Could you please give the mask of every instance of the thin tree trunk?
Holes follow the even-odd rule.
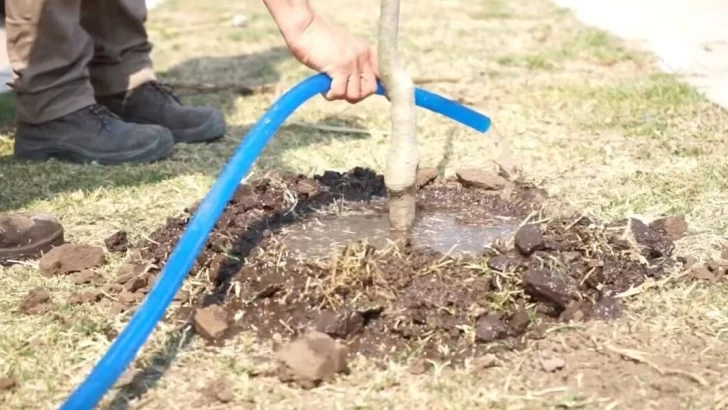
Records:
[[[379,66],[381,79],[387,92],[387,96],[391,103],[391,139],[384,176],[389,195],[390,237],[397,242],[408,240],[415,217],[416,174],[419,160],[416,133],[416,112],[413,81],[400,63],[398,52],[398,37],[400,6],[400,0],[382,0],[379,24],[378,43]]]

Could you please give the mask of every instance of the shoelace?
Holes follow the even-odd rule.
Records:
[[[85,109],[86,113],[87,112],[103,126],[101,127],[107,127],[109,119],[119,119],[121,118],[104,106],[99,104],[93,104]]]
[[[152,88],[163,95],[172,99],[179,104],[181,104],[181,102],[178,98],[173,92],[170,88],[156,81],[152,81],[146,83],[142,85],[142,87],[146,86]]]

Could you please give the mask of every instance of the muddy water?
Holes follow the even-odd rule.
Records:
[[[384,247],[387,243],[389,221],[387,214],[346,214],[348,215],[320,217],[286,228],[282,240],[288,249],[309,257],[323,257],[330,256],[332,252],[340,252],[347,244],[359,240],[365,240],[377,247]],[[443,253],[458,254],[483,252],[483,248],[499,238],[506,239],[514,234],[519,222],[514,220],[496,219],[490,222],[474,225],[461,223],[455,215],[442,212],[420,214],[414,226],[412,237],[412,244],[417,247],[427,247]]]

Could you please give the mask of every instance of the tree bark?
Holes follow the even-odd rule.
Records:
[[[391,106],[391,138],[384,177],[389,194],[390,237],[396,242],[406,241],[409,237],[415,217],[416,174],[419,161],[416,133],[416,112],[413,81],[400,63],[398,51],[398,37],[400,13],[400,0],[381,0],[381,8],[378,35],[378,51],[380,78],[386,90]]]

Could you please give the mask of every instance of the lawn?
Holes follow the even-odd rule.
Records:
[[[425,87],[478,109],[492,117],[494,128],[482,136],[429,112],[419,111],[418,127],[422,166],[437,167],[448,176],[458,167],[478,167],[493,159],[516,166],[526,178],[561,199],[601,219],[684,213],[689,224],[688,234],[677,242],[677,254],[690,254],[702,259],[720,255],[728,222],[728,168],[726,164],[728,115],[675,77],[658,72],[654,57],[636,50],[604,33],[581,25],[572,15],[543,0],[403,1],[400,50],[407,68]],[[615,409],[659,408],[720,409],[728,405],[727,290],[702,283],[660,282],[629,297],[626,316],[614,322],[581,322],[549,329],[547,338],[531,342],[526,349],[507,353],[491,368],[441,366],[424,375],[414,375],[407,366],[393,362],[384,369],[358,360],[349,375],[311,391],[282,385],[275,377],[255,377],[271,346],[243,334],[217,348],[178,332],[172,325],[160,325],[133,364],[142,371],[132,386],[109,391],[102,405],[117,409],[231,408],[289,409],[294,408],[490,408],[509,409],[564,408]],[[125,230],[136,243],[203,197],[247,130],[279,94],[309,74],[289,54],[260,0],[220,1],[169,0],[151,12],[148,24],[156,68],[163,81],[178,85],[185,102],[215,105],[224,109],[230,130],[222,142],[201,146],[180,146],[171,160],[152,165],[111,167],[81,166],[58,162],[27,164],[12,160],[12,120],[4,113],[0,147],[0,212],[30,209],[54,212],[66,227],[68,241],[98,245],[116,231]],[[79,287],[66,277],[42,277],[33,263],[0,269],[0,374],[17,378],[17,388],[0,392],[0,407],[6,409],[55,408],[83,378],[111,343],[106,334],[123,329],[128,318],[95,305],[67,306],[62,302]],[[361,166],[383,171],[389,137],[388,106],[384,98],[372,98],[355,106],[315,99],[300,109],[276,136],[255,165],[251,179],[272,171],[309,174]],[[360,35],[374,41],[379,6],[348,0],[318,0],[315,7]],[[48,290],[57,304],[51,312],[31,317],[17,312],[18,301],[37,286]],[[229,385],[234,399],[226,404],[208,397],[205,386],[217,382]],[[558,353],[567,364],[559,373],[544,372],[539,358],[545,352]],[[123,260],[111,254],[101,273],[112,278]],[[235,15],[246,15],[248,24],[238,28],[231,23]],[[12,99],[3,96],[1,111],[12,109]],[[258,87],[260,92],[241,96],[243,87]],[[201,285],[188,280],[185,290]]]

